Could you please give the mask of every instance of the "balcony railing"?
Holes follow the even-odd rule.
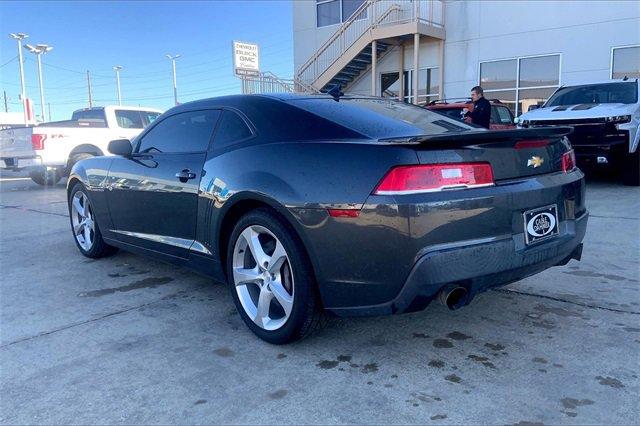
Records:
[[[255,76],[241,76],[242,90],[243,94],[281,93],[294,92],[304,92],[311,93],[318,92],[314,88],[300,81],[296,78],[292,79],[282,79],[270,72],[265,72]]]
[[[334,63],[357,41],[369,31],[375,28],[391,25],[395,25],[413,22],[417,22],[443,29],[443,0],[366,0],[314,54],[298,71],[298,76],[301,81],[310,85]]]

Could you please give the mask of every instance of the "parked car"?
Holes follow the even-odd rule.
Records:
[[[88,158],[75,164],[68,182],[68,204],[74,241],[83,256],[98,258],[121,248],[195,269],[219,280],[227,280],[238,312],[251,330],[262,339],[274,343],[283,343],[302,338],[319,323],[327,310],[339,315],[378,315],[417,311],[438,298],[452,310],[466,305],[478,293],[580,258],[587,223],[584,176],[575,166],[573,154],[565,138],[569,128],[487,131],[416,106],[380,98],[287,94],[230,96],[185,103],[164,113],[131,143],[127,140],[111,141],[109,151],[117,156]]]
[[[446,115],[451,118],[469,123],[472,123],[469,118],[465,119],[463,110],[473,111],[474,105],[470,99],[454,101],[442,100],[444,101],[433,101],[427,104],[424,108]],[[491,106],[490,129],[493,130],[513,129],[516,127],[514,123],[514,117],[510,109],[498,100],[490,100]]]
[[[115,106],[105,106],[78,110],[73,113],[71,120],[45,123],[34,127],[21,126],[0,130],[0,168],[16,171],[27,169],[33,181],[41,185],[53,185],[69,172],[74,163],[82,159],[108,154],[107,145],[112,140],[122,138],[132,138],[141,132],[143,128],[157,118],[161,112],[157,110],[146,108]]]
[[[612,169],[622,173],[624,184],[636,186],[640,185],[640,133],[638,129],[640,125],[640,89],[638,79],[631,80],[625,79],[577,85],[565,85],[556,90],[540,109],[535,109],[519,117],[519,125],[524,128],[555,125],[572,126],[574,131],[568,136],[575,151],[578,163],[582,167],[593,167],[610,165]]]

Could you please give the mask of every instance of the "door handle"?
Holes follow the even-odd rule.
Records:
[[[188,169],[185,169],[180,172],[175,173],[175,177],[179,179],[180,181],[184,183],[191,179],[194,179],[196,176],[196,174],[192,172]]]

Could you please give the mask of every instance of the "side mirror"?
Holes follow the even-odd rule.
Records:
[[[530,111],[540,108],[540,105],[536,104],[535,104],[528,106],[528,111]]]
[[[130,140],[126,139],[119,139],[117,140],[110,141],[108,147],[108,151],[112,154],[121,156],[126,157],[131,157],[133,148]]]

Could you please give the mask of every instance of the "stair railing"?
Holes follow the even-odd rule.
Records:
[[[442,27],[443,0],[366,0],[311,57],[300,68],[297,75],[299,80],[311,85],[361,37],[368,31],[379,26],[411,22],[421,22],[435,26]]]

